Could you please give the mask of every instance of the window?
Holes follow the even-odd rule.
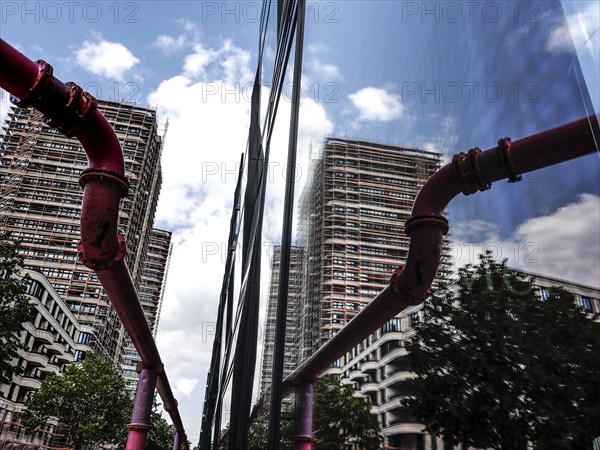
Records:
[[[591,299],[589,297],[583,296],[582,295],[581,300],[582,306],[584,311],[589,313],[593,312]]]
[[[86,332],[81,332],[78,338],[78,343],[86,345],[90,345],[89,344],[91,340],[91,334]]]
[[[550,297],[550,293],[548,289],[549,288],[541,288],[540,291],[540,293],[542,300],[547,301]]]

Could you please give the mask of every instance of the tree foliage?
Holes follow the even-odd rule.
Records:
[[[429,319],[417,326],[416,335],[407,344],[411,366],[417,377],[407,382],[407,388],[416,395],[404,402],[429,429],[454,444],[461,443],[475,447],[508,450],[525,450],[528,444],[535,449],[590,449],[592,439],[600,433],[600,323],[576,305],[572,294],[561,288],[550,288],[548,299],[543,300],[528,279],[506,267],[506,261],[498,263],[488,254],[480,256],[479,266],[467,266],[460,270],[456,287],[436,292],[426,304],[425,315]]]
[[[81,449],[83,444],[100,443],[116,443],[128,425],[132,408],[132,400],[125,390],[125,382],[109,359],[89,352],[83,363],[70,364],[61,375],[52,374],[44,380],[40,389],[27,400],[23,421],[25,425],[33,428],[42,424],[49,418],[55,418],[63,426],[75,450]]]
[[[344,448],[348,445],[358,444],[360,449],[369,450],[378,450],[382,443],[381,430],[375,415],[371,414],[369,404],[363,399],[354,396],[354,392],[349,386],[342,386],[337,377],[333,376],[325,376],[319,380],[315,396],[313,430],[316,450],[338,450]],[[268,422],[269,416],[268,409],[264,409],[259,417],[251,424],[249,434],[249,450],[264,450],[267,445]],[[290,438],[294,433],[294,426],[295,408],[290,408],[282,412],[281,423],[281,435],[280,450],[287,450],[292,448]]]
[[[252,423],[249,429],[248,444],[248,450],[263,450],[267,448],[269,417],[269,408],[264,408],[258,417]],[[294,420],[295,412],[294,408],[284,408],[281,414],[280,431],[280,441],[279,450],[292,450],[291,438],[294,430]]]
[[[316,393],[315,408],[314,432],[317,450],[338,450],[350,444],[358,444],[359,448],[367,450],[376,450],[380,448],[382,443],[381,430],[376,416],[371,413],[369,404],[366,400],[354,396],[354,391],[348,386],[342,386],[338,378],[334,376],[325,376],[320,379]]]
[[[147,450],[162,450],[172,448],[174,439],[174,433],[173,426],[168,423],[158,411],[158,405],[155,400],[151,414],[151,423],[152,427],[150,430],[145,448]]]
[[[26,290],[27,280],[23,278],[16,278],[12,275],[20,275],[19,270],[23,263],[23,259],[19,254],[19,243],[9,239],[9,233],[0,233],[0,384],[10,383],[14,374],[19,375],[23,372],[23,368],[12,364],[12,360],[17,357],[17,351],[23,347],[19,340],[18,335],[23,328],[23,324],[29,320],[33,308],[24,294]]]

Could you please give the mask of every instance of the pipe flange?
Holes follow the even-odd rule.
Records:
[[[416,227],[426,224],[438,226],[440,227],[444,235],[446,235],[449,229],[448,220],[443,216],[435,214],[431,214],[429,215],[423,215],[413,216],[406,221],[405,226],[405,233],[409,236]]]
[[[517,174],[511,159],[510,154],[511,141],[510,137],[499,139],[498,144],[498,151],[501,164],[507,175],[508,182],[513,183],[517,182],[522,181],[522,175]]]
[[[151,426],[153,425],[138,423],[132,423],[128,425],[128,429],[131,431],[149,432],[153,427]]]
[[[122,233],[119,233],[117,238],[118,242],[118,250],[116,255],[112,258],[104,260],[97,261],[89,259],[85,255],[83,242],[80,241],[78,245],[78,254],[79,258],[83,264],[92,269],[96,271],[100,271],[108,269],[114,266],[118,263],[123,260],[126,252],[126,244],[124,236]]]
[[[129,188],[129,181],[121,174],[100,168],[91,168],[83,171],[78,182],[83,189],[89,180],[114,182],[121,190],[121,197],[125,197],[127,195]]]
[[[76,84],[72,82],[67,82],[66,85],[69,89],[69,97],[63,110],[55,116],[45,118],[44,122],[49,126],[56,128],[63,134],[68,137],[73,137],[80,131],[90,126],[92,118],[97,106],[97,100],[90,94],[84,91]]]
[[[45,86],[51,78],[53,74],[53,66],[42,60],[37,60],[36,63],[38,66],[38,73],[35,81],[33,85],[29,90],[27,96],[21,99],[12,95],[10,97],[10,102],[21,108],[27,108],[31,106],[31,102],[39,99],[38,91],[45,91]]]
[[[482,150],[476,147],[469,150],[467,153],[461,152],[453,156],[452,161],[455,171],[461,185],[462,191],[464,195],[470,195],[475,193],[478,191],[484,191],[490,189],[491,183],[485,181],[481,173],[481,169],[479,165],[479,155]]]
[[[289,438],[293,441],[300,443],[312,443],[316,442],[315,438],[311,436],[303,435],[293,435]]]

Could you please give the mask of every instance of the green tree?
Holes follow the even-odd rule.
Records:
[[[162,416],[158,411],[158,405],[155,400],[151,414],[151,421],[152,427],[148,435],[148,439],[145,448],[148,450],[162,450],[172,448],[174,439],[174,432],[173,428]]]
[[[314,434],[316,441],[316,449],[321,450],[339,450],[350,444],[357,444],[366,450],[376,450],[380,448],[383,441],[379,424],[375,415],[371,413],[369,404],[366,400],[354,396],[354,391],[348,386],[342,386],[338,378],[334,376],[325,376],[320,379],[316,392],[315,407]]]
[[[252,423],[249,430],[248,443],[248,450],[264,450],[267,446],[269,419],[270,408],[264,408],[256,419]],[[293,407],[283,409],[281,416],[280,429],[281,429],[279,450],[292,450],[291,438],[294,428],[294,419],[295,411]]]
[[[50,418],[56,418],[64,428],[75,450],[80,450],[84,444],[99,443],[113,444],[117,442],[128,425],[132,408],[132,400],[125,390],[125,382],[110,360],[97,354],[88,353],[83,363],[73,363],[66,368],[62,375],[52,374],[44,380],[40,389],[27,400],[23,421],[25,425],[34,428],[44,423]]]
[[[339,450],[350,444],[357,444],[365,450],[379,450],[383,441],[379,424],[375,415],[371,414],[369,404],[363,399],[354,396],[354,392],[349,386],[342,386],[338,378],[334,376],[324,376],[319,380],[316,392],[314,410],[314,427],[315,449],[320,450]],[[259,417],[251,424],[249,434],[249,450],[264,450],[267,445],[268,422],[269,418],[268,409],[263,409]],[[282,412],[280,450],[287,450],[292,448],[290,438],[294,433],[294,424],[295,408],[290,408]]]
[[[29,320],[33,309],[25,295],[27,280],[20,277],[20,267],[23,263],[23,258],[18,253],[20,248],[19,243],[10,240],[8,232],[0,233],[0,384],[11,383],[13,374],[18,375],[23,374],[23,367],[12,365],[12,360],[17,357],[17,351],[24,347],[19,340],[19,333],[23,328],[23,324]]]
[[[592,438],[600,433],[600,323],[575,305],[573,295],[561,288],[551,288],[543,300],[528,278],[506,267],[506,262],[496,262],[488,253],[480,257],[479,265],[461,268],[456,286],[435,292],[425,306],[425,315],[428,319],[416,327],[416,335],[408,342],[409,360],[417,377],[407,382],[407,388],[415,395],[403,401],[429,430],[455,444],[461,443],[475,447],[508,450],[525,450],[529,444],[536,449],[590,449]]]

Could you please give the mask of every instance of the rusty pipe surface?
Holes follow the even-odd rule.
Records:
[[[431,176],[420,191],[414,203],[411,217],[406,223],[406,232],[410,239],[408,256],[404,267],[399,267],[392,275],[389,285],[343,328],[283,381],[284,395],[292,392],[296,386],[314,382],[320,373],[327,369],[334,361],[350,350],[407,307],[423,302],[434,278],[440,261],[444,236],[448,230],[448,222],[442,215],[449,202],[461,192],[467,195],[491,188],[491,183],[506,178],[510,181],[519,181],[521,174],[552,165],[598,151],[598,138],[600,131],[596,117],[592,115],[574,122],[512,142],[509,138],[500,139],[497,147],[482,152],[478,148],[454,156],[453,161]]]
[[[112,127],[98,109],[96,99],[72,83],[63,83],[54,76],[52,67],[43,61],[33,62],[0,38],[0,86],[12,95],[11,101],[20,107],[33,107],[44,114],[44,122],[69,137],[75,137],[81,142],[88,158],[88,167],[81,176],[80,183],[84,189],[81,218],[81,233],[80,256],[83,263],[95,270],[98,276],[145,366],[154,367],[161,365],[161,360],[130,275],[124,262],[125,244],[117,229],[117,225],[120,199],[127,193],[128,183],[125,177],[124,157],[117,137]],[[165,371],[158,375],[157,387],[163,401],[164,408],[170,415],[176,429],[185,437],[183,425]],[[183,447],[187,449],[187,440],[183,439]]]

